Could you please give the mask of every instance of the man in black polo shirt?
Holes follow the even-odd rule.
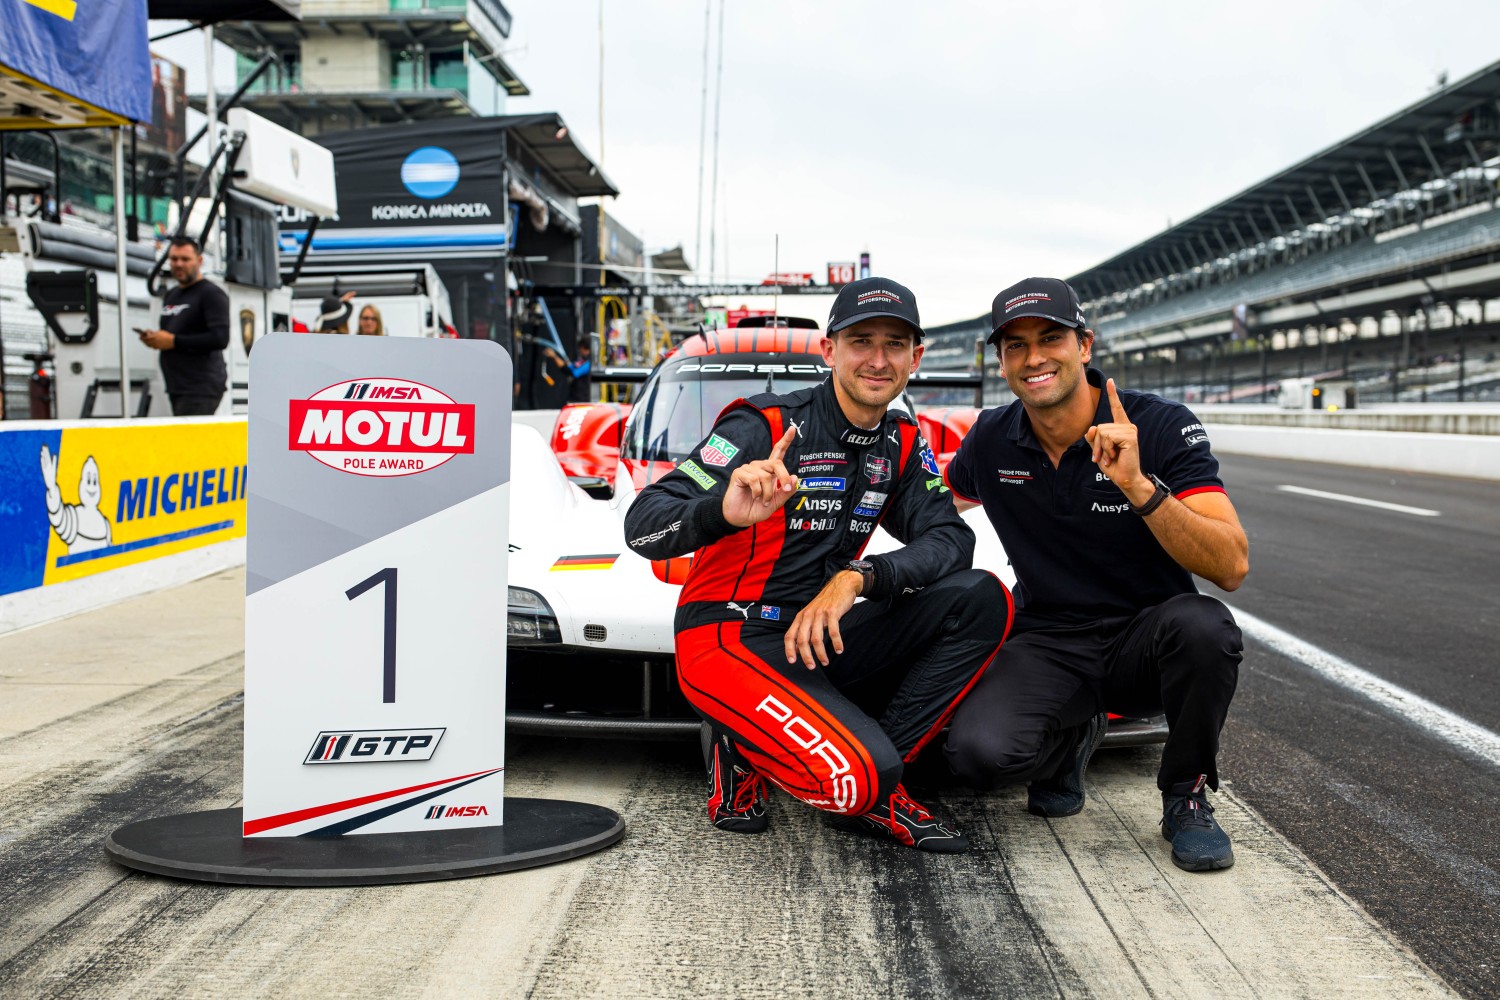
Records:
[[[1235,691],[1242,634],[1224,604],[1195,590],[1194,573],[1231,592],[1248,573],[1248,544],[1199,421],[1186,407],[1147,393],[1118,389],[1089,364],[1093,340],[1074,289],[1060,279],[1030,278],[1003,291],[993,301],[991,337],[1016,403],[981,414],[945,473],[960,511],[982,504],[1017,572],[1015,629],[996,661],[955,715],[946,750],[954,773],[982,787],[1029,782],[1028,810],[1046,817],[1073,815],[1084,806],[1083,772],[1107,725],[1106,709],[1133,716],[1164,711],[1170,730],[1157,779],[1164,801],[1163,831],[1178,867],[1196,871],[1228,868],[1234,861],[1229,839],[1213,818],[1205,788],[1218,789],[1216,762],[1219,734]]]
[[[168,268],[178,284],[164,295],[159,329],[139,331],[142,343],[161,352],[161,368],[174,415],[211,415],[216,412],[227,386],[227,373],[223,353],[229,343],[229,298],[221,288],[201,276],[202,258],[197,242],[189,237],[173,238],[168,256]]]

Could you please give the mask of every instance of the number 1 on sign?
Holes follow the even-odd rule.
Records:
[[[393,703],[395,699],[396,657],[397,575],[397,568],[384,568],[346,591],[346,597],[351,601],[380,584],[385,584],[384,615],[383,682],[382,703]]]

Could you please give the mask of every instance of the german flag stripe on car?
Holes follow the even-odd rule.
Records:
[[[609,569],[619,557],[618,552],[609,554],[572,555],[559,558],[551,567],[549,571],[594,570],[602,570]]]

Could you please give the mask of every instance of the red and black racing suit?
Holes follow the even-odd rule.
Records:
[[[1010,628],[1011,595],[991,573],[971,569],[975,535],[959,516],[916,425],[905,413],[890,411],[875,429],[860,429],[845,418],[828,382],[787,395],[764,394],[730,404],[689,459],[638,496],[624,520],[628,545],[640,555],[657,560],[695,552],[675,617],[678,676],[683,692],[702,716],[731,735],[739,752],[756,770],[796,797],[822,809],[856,816],[887,800],[909,762],[943,725],[992,659]],[[875,584],[839,623],[845,651],[837,655],[824,640],[831,663],[814,670],[787,662],[783,642],[786,628],[831,577],[862,553],[878,523],[906,546],[874,557]],[[738,529],[723,519],[722,500],[732,472],[743,463],[768,458],[775,443],[792,424],[797,428],[784,463],[801,480],[797,495],[767,521]]]

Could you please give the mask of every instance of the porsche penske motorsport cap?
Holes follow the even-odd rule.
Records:
[[[827,333],[832,334],[863,320],[878,317],[892,317],[903,321],[913,327],[917,340],[921,340],[924,335],[914,294],[906,287],[887,278],[872,277],[851,282],[842,288],[834,302],[829,315]]]
[[[1025,317],[1041,317],[1078,330],[1086,329],[1086,323],[1079,298],[1073,288],[1065,281],[1053,278],[1031,277],[1008,287],[995,297],[992,304],[992,332],[988,339],[988,343],[996,343],[1004,325],[1014,320]]]

